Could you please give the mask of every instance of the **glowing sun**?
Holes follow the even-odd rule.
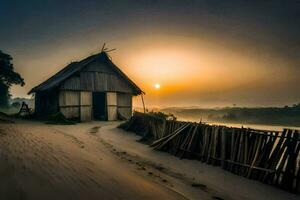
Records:
[[[158,83],[157,82],[154,86],[155,89],[160,89],[160,84]]]

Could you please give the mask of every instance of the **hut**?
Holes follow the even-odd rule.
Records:
[[[82,121],[99,120],[109,120],[128,119],[132,113],[132,96],[142,95],[144,92],[117,67],[112,61],[106,52],[102,51],[99,53],[88,57],[78,62],[72,62],[60,71],[41,84],[31,89],[29,94],[35,94],[35,111],[36,115],[41,117],[60,112],[68,119],[78,119]]]

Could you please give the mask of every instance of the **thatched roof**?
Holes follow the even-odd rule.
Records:
[[[34,93],[36,92],[48,90],[56,87],[63,81],[89,64],[97,59],[111,67],[114,71],[120,75],[123,79],[129,83],[133,90],[135,95],[138,95],[144,93],[137,85],[114,64],[108,56],[107,53],[102,51],[103,52],[88,57],[78,62],[73,62],[71,63],[61,70],[47,80],[35,87],[30,90],[28,94]]]

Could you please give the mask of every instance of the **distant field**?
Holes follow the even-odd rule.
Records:
[[[161,109],[162,112],[174,114],[178,119],[182,119],[194,121],[216,122],[225,123],[235,123],[258,124],[270,125],[289,126],[295,126],[300,127],[300,104],[289,107],[272,107],[250,108],[233,107],[213,109],[191,108],[169,108]]]

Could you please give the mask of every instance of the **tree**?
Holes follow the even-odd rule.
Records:
[[[9,55],[5,53],[3,53],[0,49],[0,107],[3,106],[7,106],[8,104],[8,100],[10,96],[9,88],[10,90],[10,88],[13,84],[18,85],[24,86],[25,84],[24,80],[20,75],[20,74],[14,71],[14,68],[12,62],[12,57]]]

